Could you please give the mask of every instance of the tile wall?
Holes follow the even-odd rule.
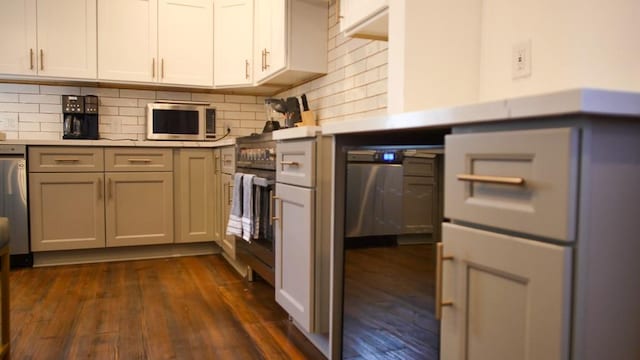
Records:
[[[8,139],[37,139],[56,140],[62,138],[61,94],[98,95],[100,99],[100,134],[102,138],[115,139],[145,139],[145,105],[156,100],[210,101],[217,109],[217,133],[222,134],[226,126],[231,127],[231,136],[242,136],[261,131],[264,124],[264,96],[214,94],[193,92],[180,92],[157,90],[136,90],[121,88],[85,87],[0,83],[0,130],[6,133]],[[328,74],[322,77],[276,95],[278,97],[299,96],[306,92],[312,110],[316,113],[319,123],[368,117],[386,114],[387,92],[387,42],[347,38],[339,32],[334,1],[330,4],[329,19]]]

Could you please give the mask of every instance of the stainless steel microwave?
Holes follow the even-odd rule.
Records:
[[[215,123],[216,115],[215,108],[206,104],[186,103],[151,103],[147,105],[146,118],[146,138],[150,140],[204,141],[215,138]]]

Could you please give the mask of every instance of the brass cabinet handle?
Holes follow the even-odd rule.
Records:
[[[161,77],[163,80],[165,76],[164,65],[164,58],[162,58],[161,61]]]
[[[266,48],[265,50],[265,70],[269,68],[270,66],[268,62],[268,56],[270,53]]]
[[[516,185],[525,185],[525,179],[520,177],[515,177],[493,176],[478,175],[468,174],[458,174],[457,179],[461,181],[478,182],[497,184]]]
[[[126,160],[129,162],[134,162],[132,163],[139,162],[148,163],[152,162],[152,159],[140,158],[130,158]]]
[[[281,169],[284,170],[284,166],[299,167],[300,163],[299,162],[291,161],[280,161]]]
[[[440,320],[442,315],[442,307],[448,306],[452,306],[454,302],[450,301],[442,302],[442,290],[443,260],[452,260],[455,258],[452,256],[443,256],[443,246],[442,242],[438,242],[436,246],[436,267],[435,306],[435,316],[437,320]]]
[[[34,64],[33,59],[34,53],[32,48],[30,48],[30,70],[33,70],[34,68]]]
[[[271,196],[270,209],[270,214],[274,215],[275,203],[275,201],[280,199],[278,196],[274,195]],[[271,216],[270,221],[270,225],[272,225],[274,221],[276,221],[280,220],[280,218],[275,216]]]
[[[261,68],[263,72],[265,69],[265,53],[266,49],[263,49],[261,53],[262,58],[261,59]]]
[[[249,61],[247,60],[245,60],[245,78],[248,80],[250,78],[249,73]]]
[[[156,57],[152,58],[152,78],[155,78],[156,74],[154,73],[156,72],[155,67],[156,67],[155,62],[155,58]]]
[[[102,194],[103,192],[102,179],[100,176],[98,179],[98,199],[101,199],[103,195]]]
[[[229,183],[228,186],[228,205],[232,205],[233,199],[232,193],[234,186]]]
[[[109,177],[108,184],[108,198],[111,199],[112,199],[113,195],[113,191],[112,187],[113,187],[112,179],[110,178]]]
[[[43,49],[40,49],[40,70],[44,70],[44,56]]]
[[[77,158],[55,158],[54,161],[57,162],[78,162],[81,160]]]
[[[219,165],[220,158],[217,154],[215,157],[214,164],[214,173],[219,173],[220,169],[220,163]]]

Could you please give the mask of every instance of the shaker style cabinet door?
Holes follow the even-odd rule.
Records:
[[[95,79],[97,75],[97,41],[96,0],[37,0],[37,7],[38,75],[72,78]]]
[[[173,181],[172,172],[114,172],[105,174],[106,212],[106,247],[144,245],[172,243],[174,238],[173,193]]]
[[[100,248],[105,248],[104,173],[29,173],[29,200],[30,216],[31,250],[35,252],[43,251]]]
[[[159,0],[158,21],[159,81],[166,84],[177,84],[207,86],[213,86],[213,0]]]
[[[571,252],[570,248],[444,223],[443,231],[443,262],[442,301],[452,305],[442,308],[441,335],[441,360],[483,359],[567,359],[570,332]]]
[[[286,48],[287,30],[286,23],[287,1],[283,0],[260,0],[255,2],[254,55],[254,72],[257,82],[283,69],[286,65]]]
[[[307,332],[314,332],[314,271],[315,267],[314,254],[314,221],[315,217],[314,190],[277,183],[276,212],[277,221],[275,235],[275,280],[276,300]]]
[[[226,230],[231,209],[233,193],[233,175],[225,173],[221,173],[222,191],[222,204],[223,210],[222,233],[221,248],[228,256],[235,260],[236,258],[236,237],[233,235],[227,235]]]
[[[358,0],[339,0],[340,22],[340,31],[345,32],[349,36],[386,40],[388,36],[388,14],[389,0],[370,0],[366,1]]]
[[[159,77],[157,70],[158,57],[157,48],[157,38],[158,28],[157,19],[158,11],[157,0],[98,0],[98,78],[102,80],[114,80],[148,82],[156,81]]]
[[[37,50],[36,29],[36,0],[9,0],[1,2],[0,21],[0,61],[0,74],[23,75],[36,75],[37,61],[36,54]]]
[[[215,0],[214,5],[214,82],[216,87],[227,87],[247,85],[251,85],[253,78],[253,44],[254,0]]]

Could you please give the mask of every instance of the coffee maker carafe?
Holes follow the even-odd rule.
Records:
[[[67,95],[62,95],[63,126],[63,139],[98,139],[98,97],[89,95],[85,96]]]

